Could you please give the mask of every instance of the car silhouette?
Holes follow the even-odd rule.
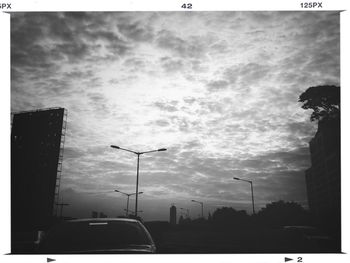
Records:
[[[312,226],[284,226],[283,229],[288,239],[298,244],[304,248],[309,252],[317,253],[318,252],[336,252],[336,244],[335,240],[331,237],[327,235],[317,228]]]
[[[110,254],[129,253],[133,254],[144,253],[155,253],[156,248],[151,236],[143,224],[139,221],[134,219],[118,218],[94,218],[92,219],[79,219],[66,221],[53,227],[42,239],[38,247],[38,253],[45,254]]]

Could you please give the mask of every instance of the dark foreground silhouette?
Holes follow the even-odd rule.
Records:
[[[217,209],[208,220],[202,219],[192,220],[188,219],[181,219],[179,225],[171,225],[167,222],[146,222],[145,224],[154,238],[157,248],[157,253],[341,253],[340,238],[332,233],[331,228],[328,229],[320,225],[316,225],[309,213],[298,204],[294,202],[277,201],[269,204],[257,214],[252,216],[247,215],[245,211],[238,211],[232,208],[226,207]]]
[[[333,226],[329,227],[321,225],[317,225],[311,215],[297,203],[280,201],[268,204],[255,215],[249,215],[244,211],[238,211],[230,207],[223,207],[218,209],[206,219],[200,218],[193,220],[181,217],[177,224],[161,221],[144,222],[143,225],[147,228],[155,243],[155,248],[154,252],[163,254],[190,253],[194,254],[217,253],[228,253],[232,254],[239,253],[341,253],[340,238],[336,232],[332,232]],[[23,245],[13,244],[13,254],[42,254],[42,250],[38,249],[40,245],[34,245],[34,239]],[[126,251],[108,249],[108,253],[145,253],[145,251],[138,252],[134,249]],[[97,249],[99,244],[91,239],[89,251],[98,251],[104,253],[101,248]],[[121,241],[122,237],[116,230],[113,236],[109,236],[110,240]],[[106,218],[96,218],[99,224],[109,220],[118,220]],[[62,243],[69,246],[65,248],[66,252],[74,247],[69,245],[68,241]],[[52,250],[60,249],[52,245]],[[58,241],[53,237],[52,244]],[[57,222],[51,229],[57,228]],[[96,224],[95,228],[104,226]],[[137,217],[135,221],[143,219]],[[81,232],[80,237],[85,235]],[[118,219],[119,220],[130,220],[128,219]],[[57,251],[57,253],[66,253]]]

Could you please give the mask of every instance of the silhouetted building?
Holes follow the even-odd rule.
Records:
[[[176,208],[173,204],[170,208],[170,224],[175,225],[177,220],[175,219],[177,219],[176,216]]]
[[[53,219],[53,215],[57,214],[57,207],[59,190],[62,165],[67,111],[62,108],[53,108],[40,110],[23,112],[13,114],[11,136],[11,221],[12,233],[23,231],[33,231],[46,228],[50,224]]]
[[[92,214],[92,218],[98,218],[98,212],[94,211],[93,210],[91,216]]]
[[[99,217],[102,218],[107,218],[107,215],[102,212],[100,212]]]
[[[335,235],[340,235],[341,192],[340,181],[340,123],[339,119],[335,119],[324,122],[320,121],[319,123],[317,132],[309,144],[310,147],[311,161],[312,166],[306,171],[306,181],[309,206],[311,212],[318,223],[331,230]]]

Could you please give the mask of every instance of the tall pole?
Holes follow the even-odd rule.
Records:
[[[201,208],[202,218],[204,218],[203,215],[203,202],[198,201],[194,200],[190,200],[193,202],[195,202],[201,204]]]
[[[128,214],[129,208],[129,200],[130,194],[128,194],[127,197],[127,203],[126,216],[128,216],[129,212]]]
[[[138,198],[138,190],[139,172],[139,162],[140,156],[141,154],[157,152],[161,151],[165,151],[167,150],[166,148],[162,148],[155,150],[140,152],[138,152],[123,148],[115,145],[111,145],[110,147],[121,150],[127,151],[133,153],[137,155],[137,171],[136,188],[136,192],[135,209],[135,216],[137,217]]]
[[[202,218],[204,218],[203,215],[203,203],[201,201],[201,208]]]
[[[254,201],[253,186],[253,182],[251,180],[247,180],[235,177],[232,179],[237,180],[239,180],[244,181],[250,183],[251,187],[252,203],[253,211],[254,216],[255,214],[255,210]]]
[[[142,153],[137,153],[137,172],[136,187],[136,193],[135,208],[135,217],[137,217],[138,207],[138,190],[139,174],[139,162],[140,154]]]
[[[252,181],[250,181],[251,187],[252,200],[253,210],[253,214],[255,215],[254,199],[253,189],[253,185]]]
[[[126,193],[118,190],[114,190],[114,192],[118,192],[122,194],[127,196],[127,202],[126,209],[124,209],[126,212],[126,216],[130,215],[129,214],[129,200],[130,196],[135,195],[136,195],[136,193]],[[144,192],[140,192],[137,194],[142,194]]]

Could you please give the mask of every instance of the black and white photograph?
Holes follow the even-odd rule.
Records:
[[[10,159],[11,255],[54,254],[265,254],[342,253],[342,226],[341,133],[341,50],[341,10],[251,11],[181,11],[177,11],[98,11],[10,12]]]

